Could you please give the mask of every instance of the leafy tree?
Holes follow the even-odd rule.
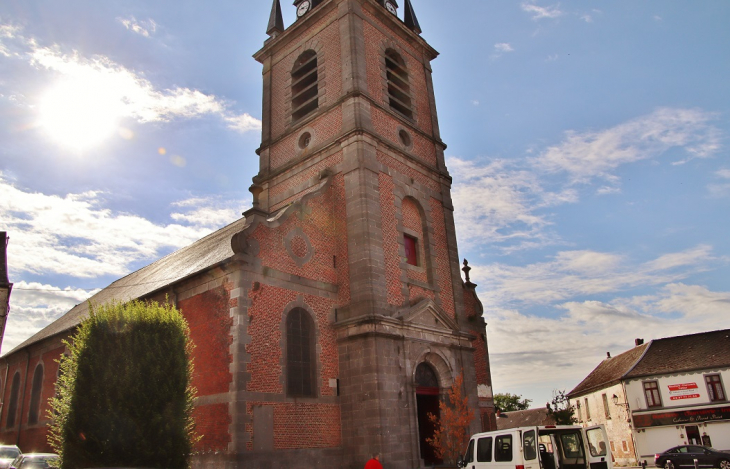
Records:
[[[506,393],[498,393],[494,395],[494,403],[497,408],[504,412],[524,410],[528,409],[532,400],[528,399],[523,399],[521,395]]]
[[[570,403],[569,399],[564,390],[554,390],[552,402],[546,404],[548,415],[553,417],[557,425],[571,425],[578,422],[574,415],[575,409]]]
[[[49,443],[61,457],[61,468],[130,466],[172,469],[189,468],[190,453],[195,442],[192,414],[194,390],[191,385],[192,367],[191,358],[192,346],[186,321],[176,307],[136,301],[125,303],[112,303],[97,308],[90,304],[90,316],[81,323],[72,339],[66,342],[69,352],[60,359],[60,374],[57,384],[57,396],[51,400]]]
[[[449,404],[443,401],[439,403],[440,418],[429,412],[428,419],[435,424],[434,437],[425,440],[432,446],[437,457],[448,463],[455,463],[458,457],[466,446],[470,437],[469,426],[474,417],[474,410],[468,406],[468,397],[463,395],[463,377],[460,373],[455,380],[448,392],[448,398]]]

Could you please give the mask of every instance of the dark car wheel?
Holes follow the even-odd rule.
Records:
[[[718,466],[721,469],[730,469],[730,461],[724,459],[719,461]]]
[[[674,465],[671,460],[667,460],[664,465],[664,469],[674,469]],[[722,468],[725,469],[729,469],[727,468]]]

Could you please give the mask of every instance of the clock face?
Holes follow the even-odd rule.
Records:
[[[395,15],[397,14],[397,11],[393,3],[386,1],[385,4],[387,10],[391,13]]]
[[[306,0],[299,4],[299,5],[297,9],[297,17],[301,17],[308,12],[311,6],[310,0]]]

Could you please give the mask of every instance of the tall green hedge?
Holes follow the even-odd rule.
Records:
[[[48,441],[60,455],[63,469],[118,466],[175,469],[189,468],[190,456],[195,439],[192,416],[194,390],[191,386],[192,366],[191,356],[192,348],[187,324],[181,313],[173,307],[136,301],[125,303],[113,303],[99,307],[90,306],[90,317],[82,322],[73,338],[66,343],[71,354],[61,357],[57,397],[51,400],[51,416],[53,420]]]

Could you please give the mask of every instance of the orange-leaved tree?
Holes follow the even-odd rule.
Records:
[[[474,417],[474,412],[468,403],[468,396],[463,395],[463,377],[460,373],[456,378],[448,392],[448,403],[443,401],[439,403],[440,416],[429,413],[428,418],[435,425],[434,436],[425,440],[434,448],[435,455],[446,463],[455,463],[459,456],[464,451],[470,437],[469,426]]]

